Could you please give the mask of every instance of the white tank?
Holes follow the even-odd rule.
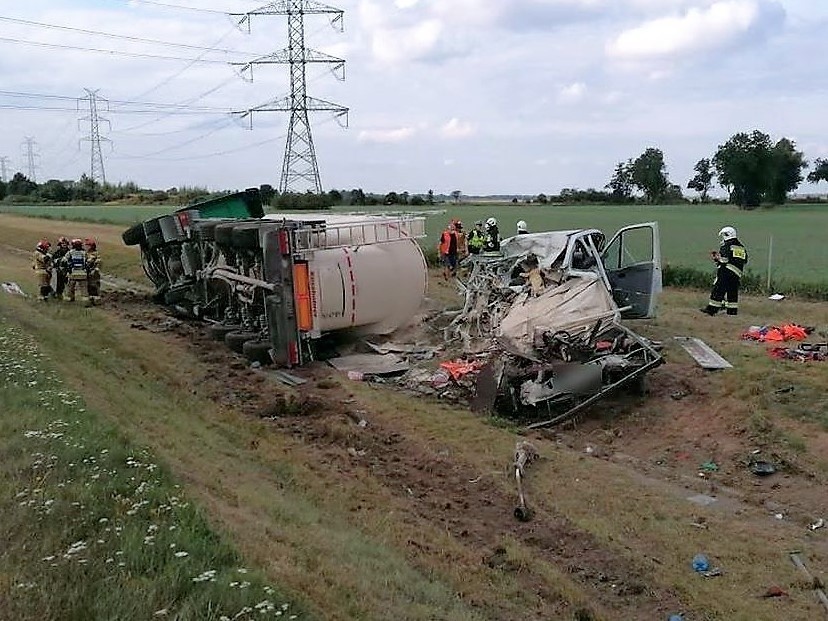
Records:
[[[424,218],[309,213],[265,215],[268,220],[325,221],[323,230],[298,231],[299,253],[308,261],[315,333],[355,328],[360,334],[387,334],[407,324],[421,307],[427,285],[427,264],[417,239],[424,236]]]

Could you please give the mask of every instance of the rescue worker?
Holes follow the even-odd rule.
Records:
[[[458,242],[458,238],[454,222],[452,221],[442,233],[438,245],[438,250],[443,268],[443,272],[444,280],[448,280],[449,276],[455,276],[457,267],[459,247]]]
[[[66,286],[67,276],[63,263],[63,259],[70,249],[69,239],[63,236],[58,239],[56,248],[52,255],[52,263],[54,267],[55,275],[55,284],[54,297],[58,299],[62,297]]]
[[[479,220],[475,222],[475,228],[468,234],[467,244],[469,253],[476,255],[480,253],[484,247],[485,235],[483,228],[483,222]]]
[[[526,221],[522,220],[521,220],[517,222],[517,235],[529,234],[528,227]]]
[[[463,223],[459,219],[455,219],[454,222],[458,243],[458,258],[461,260],[469,254],[468,247],[467,236],[463,229]]]
[[[88,276],[86,268],[86,254],[83,249],[83,243],[81,239],[73,239],[71,242],[71,248],[64,258],[64,265],[67,272],[68,279],[66,301],[75,302],[76,292],[79,288],[82,301],[87,301],[88,297],[87,282],[88,284]]]
[[[98,302],[100,298],[100,291],[101,277],[100,268],[101,262],[100,257],[97,251],[97,245],[95,240],[91,238],[87,238],[84,243],[86,251],[85,255],[87,276],[88,275],[87,287],[90,304],[94,304]]]
[[[486,235],[484,241],[483,252],[500,252],[500,239],[499,230],[497,224],[497,220],[493,217],[489,217],[486,222]]]
[[[738,315],[738,297],[741,278],[748,260],[748,256],[745,246],[739,241],[736,229],[730,225],[720,229],[719,236],[721,243],[719,251],[711,251],[710,255],[712,260],[717,266],[717,272],[708,303],[701,311],[712,316],[722,309],[726,309],[727,315]]]
[[[33,259],[32,268],[35,272],[37,284],[39,288],[39,296],[42,301],[47,301],[52,291],[51,283],[52,273],[52,258],[48,251],[52,244],[47,240],[42,238],[37,244],[33,254]]]

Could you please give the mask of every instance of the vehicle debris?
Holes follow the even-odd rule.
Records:
[[[372,376],[394,375],[403,373],[410,368],[409,363],[395,354],[390,353],[386,354],[355,354],[333,358],[327,361],[329,365],[341,372],[348,374],[354,373],[360,375],[359,379]]]
[[[121,235],[126,245],[140,245],[144,271],[156,287],[155,299],[180,315],[212,321],[211,334],[248,359],[266,364],[272,361],[283,367],[299,366],[316,359],[324,335],[345,330],[364,335],[388,334],[407,323],[418,312],[426,292],[427,268],[418,240],[426,235],[424,217],[296,213],[265,215],[258,188],[191,205],[166,216],[156,217],[131,227]]]
[[[801,558],[799,551],[795,551],[790,553],[790,559],[795,566],[803,575],[806,579],[808,584],[813,590],[818,599],[825,609],[828,611],[828,597],[823,589],[823,585],[822,581],[814,577],[808,569]]]
[[[3,282],[1,286],[4,292],[11,295],[17,295],[23,297],[27,297],[26,293],[22,290],[18,284],[14,282]]]
[[[820,518],[815,522],[809,525],[809,530],[811,531],[815,531],[825,527],[825,523],[824,519]]]
[[[752,461],[749,467],[751,472],[755,475],[762,477],[773,475],[777,472],[775,465],[770,462],[762,460]]]
[[[694,337],[675,336],[674,338],[689,355],[703,368],[707,370],[717,370],[733,368],[732,365],[702,340]]]
[[[466,356],[474,356],[480,368],[471,396],[475,411],[522,412],[556,414],[553,418],[533,423],[527,428],[539,428],[563,422],[618,388],[642,382],[644,374],[664,362],[657,345],[621,324],[621,319],[653,317],[662,282],[657,224],[649,223],[623,228],[608,244],[603,233],[594,229],[548,232],[516,236],[503,241],[500,254],[474,256],[462,265],[468,275],[458,279],[464,306],[443,332],[447,345],[459,344]]]
[[[532,514],[527,505],[522,482],[525,476],[525,468],[530,464],[539,458],[539,454],[534,446],[530,443],[526,441],[519,441],[516,446],[514,458],[514,468],[519,500],[517,507],[514,510],[515,517],[519,520],[525,522],[530,520]]]

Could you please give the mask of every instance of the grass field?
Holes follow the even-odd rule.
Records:
[[[767,278],[770,244],[773,237],[772,277],[780,288],[791,283],[823,284],[826,280],[825,232],[828,228],[828,206],[795,206],[746,212],[727,206],[712,205],[698,206],[572,206],[443,204],[426,211],[428,239],[423,243],[433,246],[449,218],[458,217],[470,228],[475,220],[484,220],[491,216],[497,217],[503,236],[512,234],[517,220],[526,220],[533,231],[578,228],[599,228],[609,235],[622,226],[647,221],[657,221],[660,225],[662,257],[665,265],[702,270],[712,276],[708,253],[718,245],[716,233],[724,225],[736,226],[750,253],[749,271],[763,283]],[[170,207],[93,207],[0,206],[0,212],[14,213],[59,219],[111,223],[128,225],[150,217],[171,211]]]

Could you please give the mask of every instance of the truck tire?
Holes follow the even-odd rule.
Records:
[[[232,235],[234,224],[232,223],[218,224],[214,229],[214,240],[220,245],[227,247],[231,246],[232,242]]]
[[[161,246],[165,244],[163,236],[160,232],[152,233],[147,235],[145,240],[146,244],[149,248],[156,248]]]
[[[226,333],[224,340],[225,344],[233,351],[240,354],[243,353],[243,347],[245,342],[257,339],[259,336],[259,332],[237,331]]]
[[[216,341],[224,341],[225,337],[228,333],[238,331],[241,327],[240,325],[212,324],[209,328],[209,332],[212,339]]]
[[[160,222],[161,218],[159,217],[153,219],[145,221],[143,224],[145,233],[148,236],[157,233],[161,233],[161,226]]]
[[[258,362],[263,365],[271,364],[272,360],[269,353],[272,348],[271,341],[255,340],[244,342],[243,347],[243,355],[251,362]]]
[[[143,224],[139,223],[130,228],[122,234],[122,239],[125,245],[130,246],[139,245],[145,241],[146,237]]]
[[[256,250],[260,248],[259,237],[259,227],[247,225],[245,226],[236,226],[232,231],[232,247],[245,250]]]

